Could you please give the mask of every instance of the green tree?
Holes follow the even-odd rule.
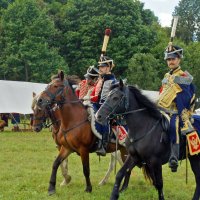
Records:
[[[14,0],[0,0],[0,16],[5,8],[6,9],[7,9],[8,5],[12,3]]]
[[[157,19],[150,10],[144,10],[143,5],[140,1],[134,0],[136,1],[129,0],[125,1],[121,0],[68,0],[67,3],[62,6],[60,17],[56,24],[62,32],[62,38],[60,38],[61,52],[69,65],[70,73],[85,73],[86,68],[90,65],[95,63],[99,60],[105,28],[111,28],[112,31],[107,50],[107,55],[113,58],[115,62],[115,74],[125,74],[126,68],[127,70],[128,60],[137,52],[147,53],[155,42],[156,40],[156,30],[152,29],[151,26]]]
[[[146,54],[140,53],[136,54],[130,59],[128,66],[127,75],[128,81],[129,83],[138,85],[140,88],[148,90],[158,90],[160,86],[161,82],[158,76],[158,73],[157,68],[159,67],[159,63],[157,59],[151,54],[149,53]]]
[[[67,72],[68,68],[63,58],[59,54],[58,49],[53,46],[54,37],[56,36],[57,32],[54,26],[54,24],[50,17],[46,14],[46,10],[41,6],[44,6],[42,1],[26,0],[16,0],[14,3],[9,5],[7,9],[3,13],[2,17],[0,31],[1,29],[1,38],[0,69],[3,73],[0,78],[4,78],[14,80],[35,81],[39,81],[43,82],[47,81],[51,74],[56,72],[58,68],[63,69]]]
[[[158,77],[160,80],[160,84],[163,77],[164,75],[168,69],[167,69],[165,60],[164,59],[164,53],[169,41],[170,36],[169,35],[168,28],[163,28],[156,24],[154,24],[153,27],[156,31],[157,30],[156,38],[157,42],[151,49],[150,52],[154,57],[157,61],[157,65],[153,67],[157,72]]]
[[[184,52],[185,55],[184,56],[182,65],[185,70],[189,71],[189,73],[193,76],[194,80],[195,81],[193,81],[196,87],[197,96],[200,97],[200,77],[199,79],[200,70],[199,66],[200,60],[200,42],[192,42],[187,46],[185,47]]]
[[[199,42],[200,40],[200,1],[198,0],[181,0],[178,5],[179,6],[175,7],[174,15],[176,15],[180,16],[179,21],[177,28],[177,36],[180,38],[187,44],[192,41],[198,40]]]

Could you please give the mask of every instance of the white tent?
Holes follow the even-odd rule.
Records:
[[[33,97],[32,96],[33,91],[37,94],[44,90],[47,85],[48,84],[33,83],[29,82],[11,81],[0,80],[0,90],[1,94],[0,99],[0,113],[15,113],[28,114],[32,113],[31,106]],[[158,98],[158,92],[154,91],[152,91],[142,90],[142,93],[152,100],[155,103]]]
[[[15,113],[28,114],[32,113],[31,106],[33,97],[32,96],[33,91],[37,94],[43,91],[47,85],[47,84],[34,83],[28,82],[10,81],[0,80],[0,93],[1,91],[0,100],[0,113]]]

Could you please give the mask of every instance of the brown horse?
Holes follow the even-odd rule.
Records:
[[[39,129],[42,127],[51,127],[52,132],[52,136],[54,140],[57,145],[57,148],[60,149],[60,148],[57,141],[57,134],[59,130],[61,122],[60,124],[60,122],[58,109],[57,105],[54,105],[50,111],[49,109],[49,113],[43,113],[47,115],[42,116],[42,115],[37,118],[33,118],[35,119],[34,124],[35,122],[35,127],[38,127]],[[116,163],[117,160],[122,167],[123,163],[123,162],[121,158],[121,154],[120,151],[118,151],[111,153],[111,155],[108,169],[105,175],[99,183],[99,185],[103,185],[106,184],[109,178],[111,173],[114,170]],[[71,180],[71,176],[69,175],[68,174],[68,159],[65,159],[60,165],[62,174],[64,178],[60,185],[61,186],[67,185]],[[39,97],[40,96],[33,93],[32,109],[33,111],[38,108],[36,104]],[[48,125],[46,122],[42,121],[48,117],[51,121]],[[41,111],[40,114],[42,113]]]
[[[52,80],[45,90],[41,93],[37,103],[38,108],[34,110],[34,116],[33,127],[35,131],[39,132],[42,128],[42,126],[38,126],[38,122],[34,119],[38,118],[46,112],[50,111],[53,105],[57,105],[57,109],[58,109],[61,121],[60,129],[56,136],[56,140],[60,148],[59,154],[55,160],[53,166],[48,191],[50,195],[55,193],[56,178],[57,170],[61,162],[66,158],[72,153],[75,152],[80,155],[82,162],[83,167],[83,171],[86,181],[86,187],[85,192],[92,192],[92,186],[90,180],[89,154],[90,153],[96,151],[98,140],[91,130],[90,122],[88,120],[88,115],[87,110],[75,94],[73,89],[68,80],[64,79],[64,73],[61,71],[58,75],[59,78]],[[107,147],[107,152],[114,152],[116,148],[115,144],[111,143]],[[125,155],[126,151],[123,146],[118,145],[119,150],[120,150],[122,155],[122,159],[125,160]],[[44,117],[37,121],[43,120],[44,122]],[[131,176],[128,173],[127,176]]]

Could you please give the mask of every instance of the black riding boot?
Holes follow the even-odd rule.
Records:
[[[106,156],[106,152],[108,143],[108,139],[109,139],[108,133],[104,133],[102,136],[102,139],[99,145],[98,144],[98,149],[96,151],[97,155],[104,156]]]
[[[170,167],[172,172],[177,172],[178,163],[179,153],[179,144],[175,144],[171,143],[171,154],[169,160],[169,167]]]

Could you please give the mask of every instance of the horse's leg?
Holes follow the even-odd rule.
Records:
[[[122,167],[124,163],[122,160],[121,152],[118,150],[117,153],[117,158],[116,156],[117,160]],[[126,156],[124,155],[123,155],[124,157]],[[126,153],[127,155],[127,152]],[[124,159],[124,161],[125,161],[125,160]]]
[[[155,160],[157,159],[152,159],[148,162],[147,163],[144,168],[146,177],[147,178],[153,181],[153,184],[156,189],[158,192],[158,199],[160,200],[164,200],[163,187],[162,170],[162,165],[157,161]]]
[[[103,185],[107,183],[105,182],[107,182],[109,177],[110,177],[110,175],[113,170],[116,163],[116,161],[115,152],[113,153],[111,153],[110,161],[108,170],[107,170],[106,174],[103,179],[99,182],[99,185]]]
[[[52,171],[49,184],[48,193],[50,195],[54,194],[55,192],[56,180],[57,170],[62,161],[72,152],[70,150],[65,148],[62,146],[60,150],[59,154],[55,160],[53,164]]]
[[[89,158],[89,152],[87,148],[81,148],[80,150],[80,154],[82,162],[83,167],[83,171],[86,181],[86,187],[85,191],[88,192],[92,192],[92,186],[90,180],[90,173]]]
[[[126,171],[126,174],[125,175],[123,184],[120,190],[120,192],[122,192],[126,190],[128,186],[130,178],[131,172],[133,168],[135,165],[134,161],[133,163],[132,161],[132,165],[129,166],[129,169],[131,170]],[[123,152],[121,153],[120,151],[120,161],[121,159],[120,165],[121,163],[122,162],[122,164],[121,166],[123,166],[123,162],[124,161],[125,162],[125,160],[127,152]],[[123,160],[122,160],[123,157]]]
[[[190,156],[189,158],[192,170],[195,176],[196,186],[195,192],[193,196],[192,200],[199,200],[200,198],[200,155],[193,155],[195,156]]]
[[[129,156],[128,154],[128,156],[124,164],[120,170],[118,172],[116,176],[115,184],[114,185],[110,199],[110,200],[114,200],[118,199],[119,195],[119,190],[121,182],[125,175],[127,171],[131,170],[135,165],[133,164],[134,162],[133,163],[133,159],[130,154]],[[130,165],[132,168],[129,168]]]
[[[123,184],[120,190],[120,192],[122,192],[126,190],[128,186],[131,174],[132,169],[135,167],[135,163],[133,162],[132,162],[129,167],[129,168],[128,172],[127,170],[124,178],[124,180]]]
[[[155,166],[153,166],[154,173],[155,179],[154,181],[153,179],[153,183],[158,192],[158,194],[159,200],[164,200],[165,198],[164,199],[163,189],[163,185],[162,170],[162,166],[163,165],[159,164]]]
[[[68,174],[68,159],[67,158],[64,160],[63,161],[60,165],[61,171],[64,178],[65,179],[61,182],[60,186],[63,186],[68,184],[71,180],[71,176],[69,175]]]
[[[66,157],[65,161],[64,159],[60,165],[61,171],[64,178],[64,179],[60,184],[60,186],[63,186],[68,184],[71,180],[71,176],[69,175],[68,174],[68,160]],[[56,137],[56,136],[53,131],[52,136],[54,139],[56,144],[57,144]],[[57,147],[60,152],[60,147],[59,145],[55,146]]]

